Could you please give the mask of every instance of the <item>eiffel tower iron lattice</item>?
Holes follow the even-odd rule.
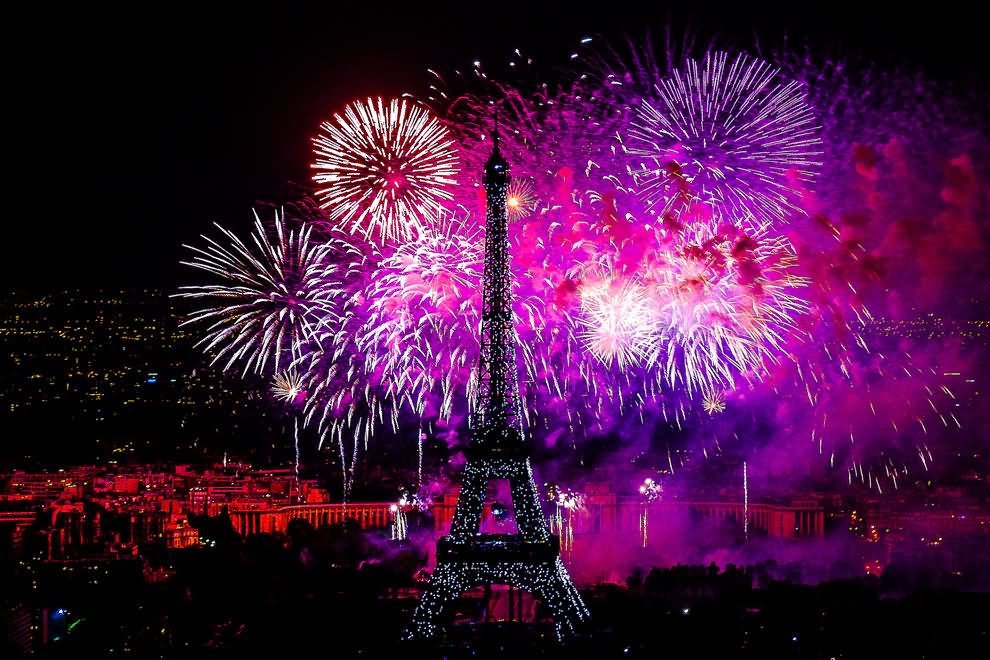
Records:
[[[483,179],[487,200],[482,323],[477,395],[471,416],[471,444],[466,453],[467,461],[462,478],[462,486],[449,535],[438,540],[435,569],[404,637],[411,639],[428,639],[438,635],[445,607],[474,586],[504,583],[529,592],[550,608],[559,640],[574,634],[578,625],[590,616],[560,557],[558,537],[551,534],[542,510],[523,433],[516,358],[516,338],[512,315],[510,264],[506,199],[510,167],[501,155],[496,117],[493,152],[486,164]],[[480,525],[488,484],[493,478],[509,481],[518,534],[480,534]]]

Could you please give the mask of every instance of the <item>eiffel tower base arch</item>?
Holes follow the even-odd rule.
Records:
[[[570,579],[560,557],[545,561],[510,561],[506,562],[472,561],[457,563],[448,562],[438,565],[404,635],[406,639],[435,639],[442,631],[446,608],[462,594],[477,586],[487,584],[507,584],[531,593],[550,610],[558,640],[564,641],[577,633],[580,624],[588,619],[589,613],[580,596]]]

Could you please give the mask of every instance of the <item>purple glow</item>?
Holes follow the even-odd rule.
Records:
[[[646,437],[657,423],[670,423],[695,437],[706,458],[724,453],[723,442],[738,441],[743,426],[763,419],[772,431],[745,445],[751,482],[772,477],[800,456],[877,490],[892,489],[933,462],[928,426],[961,427],[948,405],[956,396],[943,375],[965,369],[966,360],[937,346],[877,341],[869,329],[946,307],[940,296],[966,276],[954,261],[983,249],[987,191],[968,156],[952,153],[944,177],[920,177],[907,150],[919,149],[932,159],[933,144],[905,144],[913,127],[901,114],[904,136],[890,136],[885,110],[865,108],[851,81],[782,56],[782,68],[754,58],[713,52],[666,69],[655,64],[624,70],[601,62],[562,85],[522,87],[499,83],[476,68],[450,85],[437,75],[430,106],[405,100],[352,105],[324,127],[315,164],[322,214],[304,219],[313,241],[326,240],[318,280],[276,299],[265,293],[241,301],[236,314],[217,304],[193,318],[208,323],[206,347],[261,373],[293,367],[299,386],[278,386],[277,397],[303,403],[306,424],[338,447],[345,471],[352,475],[358,452],[383,425],[394,434],[410,419],[431,433],[456,427],[466,416],[475,376],[484,229],[480,177],[495,107],[514,178],[509,204],[521,384],[530,434],[549,447],[566,435],[573,444],[609,435]],[[194,264],[228,283],[192,289],[184,296],[212,299],[234,296],[244,275],[237,263]],[[847,127],[835,119],[835,94],[860,112]],[[392,170],[399,152],[412,154],[400,173]],[[893,263],[917,265],[917,276],[897,271]],[[247,318],[268,323],[245,333]],[[373,118],[389,116],[384,133]]]

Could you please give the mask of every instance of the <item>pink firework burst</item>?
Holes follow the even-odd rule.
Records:
[[[669,386],[707,395],[733,387],[737,376],[760,379],[766,373],[767,363],[775,361],[798,331],[795,321],[808,311],[808,305],[799,294],[808,281],[794,273],[798,258],[787,238],[773,235],[766,226],[748,230],[730,226],[713,227],[700,221],[686,228],[675,243],[661,241],[642,277],[651,294],[652,307],[655,312],[654,343],[646,361],[658,371]]]

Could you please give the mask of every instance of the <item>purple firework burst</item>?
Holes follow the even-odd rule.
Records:
[[[695,199],[737,217],[780,220],[800,211],[800,189],[811,181],[821,164],[821,146],[816,119],[800,82],[779,80],[778,70],[764,61],[740,55],[731,60],[726,52],[709,53],[702,61],[688,60],[683,68],[655,84],[655,98],[643,99],[625,139],[628,152],[633,157],[631,167],[648,210],[656,216],[678,211]]]

